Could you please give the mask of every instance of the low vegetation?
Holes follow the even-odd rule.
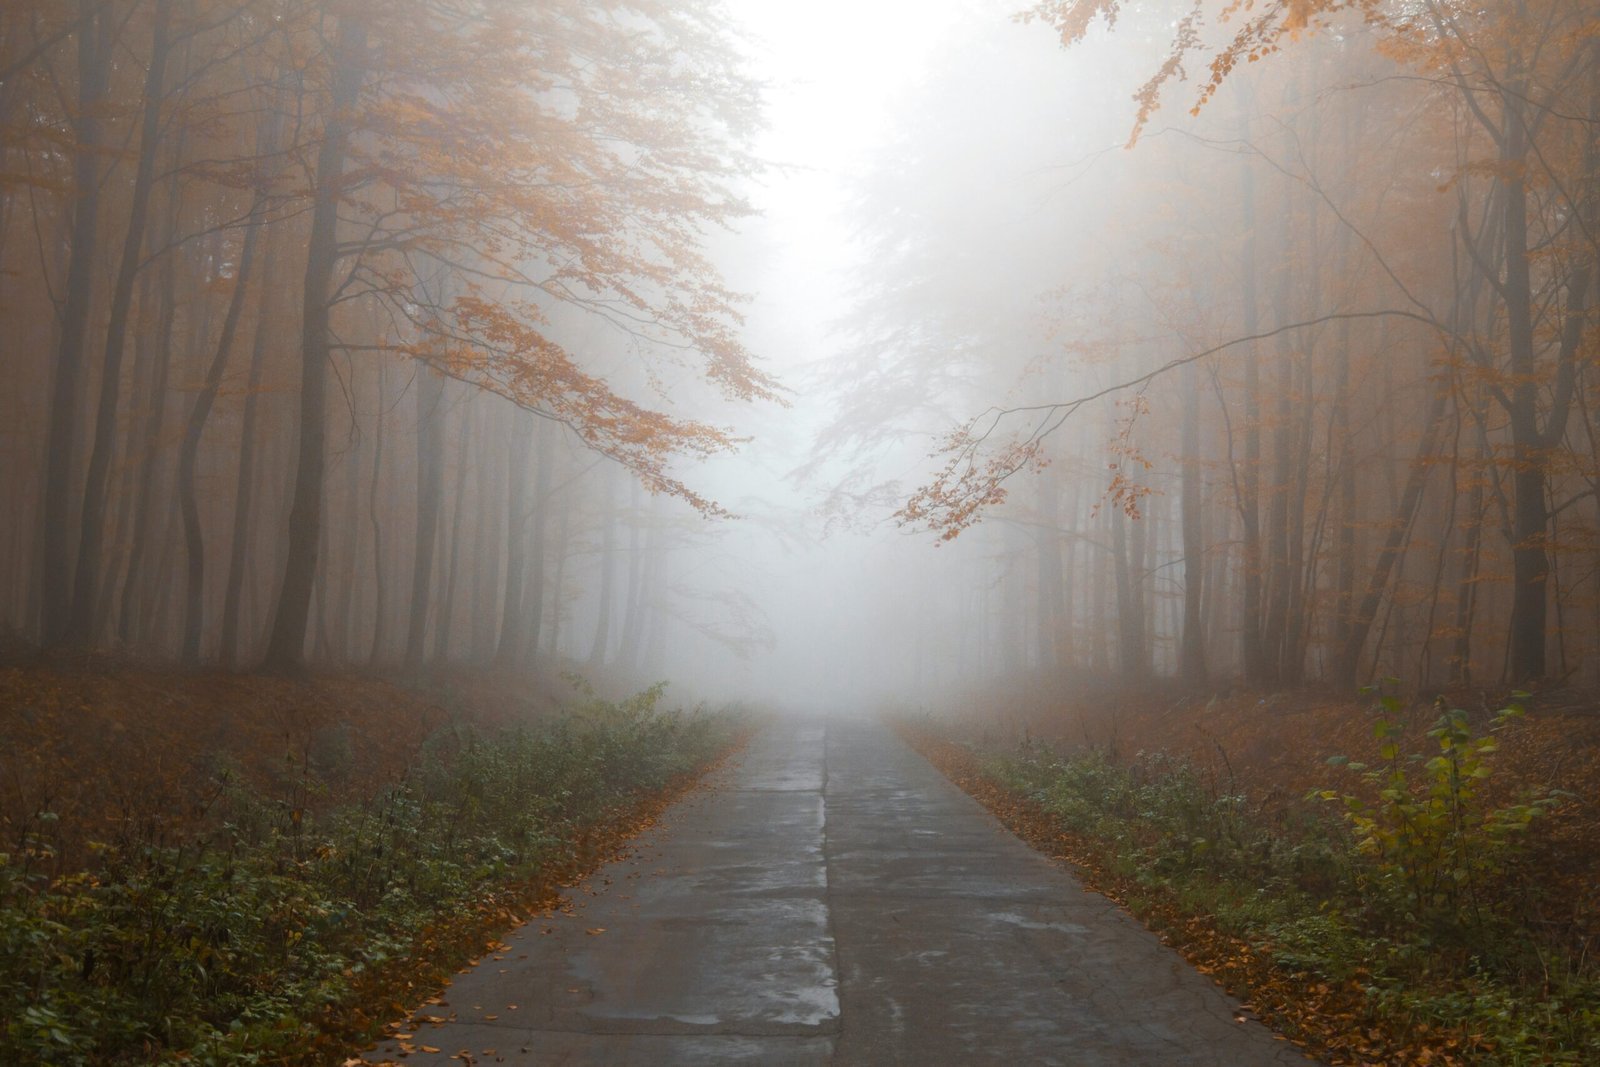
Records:
[[[90,1064],[180,1060],[195,1064],[324,1063],[411,1004],[527,910],[549,901],[554,881],[581,868],[649,814],[649,803],[701,771],[736,739],[740,724],[731,714],[665,712],[660,686],[614,703],[586,694],[580,705],[537,722],[492,728],[457,717],[428,735],[410,768],[365,796],[331,805],[316,761],[287,752],[273,781],[261,782],[224,756],[193,782],[184,833],[155,817],[108,822],[103,838],[85,843],[91,862],[61,873],[57,857],[77,831],[51,810],[6,814],[13,839],[0,851],[0,1059],[6,1063]]]
[[[1547,784],[1501,781],[1495,764],[1502,736],[1516,733],[1523,710],[1514,704],[1492,715],[1471,715],[1440,700],[1425,730],[1407,730],[1403,705],[1385,697],[1369,718],[1375,757],[1369,762],[1335,754],[1322,763],[1323,786],[1292,797],[1262,795],[1232,773],[1155,750],[1120,759],[1103,747],[1054,748],[1031,740],[1006,752],[974,752],[913,727],[907,730],[927,755],[1037,845],[1075,861],[1091,886],[1119,900],[1284,1031],[1333,1063],[1539,1064],[1600,1062],[1600,975],[1588,951],[1591,938],[1561,888],[1559,826],[1585,816],[1572,793]]]

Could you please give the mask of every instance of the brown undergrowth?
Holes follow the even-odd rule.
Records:
[[[0,752],[0,852],[20,847],[21,838],[40,829],[28,821],[36,811],[54,812],[52,874],[80,869],[88,859],[88,843],[136,835],[141,839],[181,840],[206,822],[211,784],[225,774],[260,792],[317,810],[360,800],[393,785],[415,765],[425,744],[448,744],[450,725],[489,729],[534,723],[558,708],[561,695],[525,677],[438,674],[407,684],[360,674],[322,674],[299,678],[207,671],[187,672],[102,659],[0,667],[0,727],[7,742]]]
[[[73,1062],[138,1062],[187,1053],[134,994],[107,987],[123,969],[169,965],[184,973],[171,998],[190,995],[197,964],[247,1000],[251,966],[287,967],[331,909],[367,909],[341,921],[385,940],[367,955],[360,944],[319,945],[294,973],[306,982],[265,1008],[283,1021],[266,1023],[249,1063],[336,1063],[416,1005],[528,917],[562,904],[562,893],[620,854],[670,806],[745,743],[750,728],[734,715],[672,717],[655,711],[660,686],[618,703],[570,691],[571,714],[533,680],[511,676],[438,676],[401,684],[373,677],[329,675],[298,679],[192,672],[100,661],[17,665],[0,669],[0,718],[8,743],[0,753],[0,858],[16,892],[6,899],[7,943],[61,940],[31,965],[10,960],[11,968],[54,999],[0,997],[0,1060],[54,1063],[39,1049],[58,1041]],[[188,941],[159,936],[138,953],[117,948],[143,897],[167,910],[179,884],[207,894],[206,881],[247,911],[268,898],[284,911],[258,947],[253,919],[238,916],[239,933],[178,913],[179,926],[199,924]],[[368,868],[401,871],[400,898],[374,897]],[[535,811],[510,826],[487,822],[490,805]],[[419,878],[448,894],[448,906],[418,895]],[[448,811],[458,808],[471,841],[456,842]],[[346,953],[344,966],[319,978],[334,953]],[[523,782],[503,799],[476,793]],[[210,1042],[228,1038],[183,1022]]]
[[[326,1031],[352,1041],[372,1036],[376,1019],[387,1019],[380,1030],[385,1037],[412,1029],[423,1023],[441,1024],[446,1020],[432,1011],[444,1003],[451,978],[505,947],[502,938],[531,921],[574,906],[568,891],[580,887],[597,869],[630,855],[636,838],[657,825],[663,814],[688,794],[702,788],[747,745],[753,730],[747,727],[697,773],[685,775],[574,839],[559,861],[547,865],[534,880],[509,885],[469,912],[452,916],[427,933],[417,951],[401,966],[388,969],[360,998],[363,1007],[346,1018],[325,1020]],[[400,1041],[401,1049],[408,1051],[412,1042]],[[365,1062],[353,1056],[345,1064]],[[364,1048],[375,1046],[367,1039]]]
[[[1174,901],[1151,898],[1147,890],[1119,877],[1103,863],[1100,851],[1082,837],[1061,832],[1052,816],[1036,804],[1000,786],[982,772],[980,759],[971,751],[924,728],[902,721],[894,724],[902,737],[959,787],[980,802],[1010,830],[1040,852],[1071,864],[1084,887],[1126,908],[1229,993],[1245,1000],[1244,1010],[1291,1035],[1291,1039],[1314,1052],[1326,1051],[1328,1038],[1342,1035],[1319,1032],[1318,1019],[1331,1023],[1351,1016],[1362,1000],[1359,989],[1295,988],[1259,949],[1219,931],[1202,916],[1184,914]],[[1367,1042],[1366,1050],[1380,1052],[1381,1043]]]
[[[1281,692],[1232,691],[1218,695],[1165,690],[1111,690],[1030,712],[991,716],[981,713],[942,720],[940,735],[995,752],[1031,738],[1059,751],[1097,749],[1122,762],[1150,753],[1163,753],[1194,766],[1222,791],[1243,793],[1269,817],[1279,817],[1312,790],[1346,788],[1350,778],[1327,763],[1335,755],[1375,763],[1380,743],[1373,735],[1373,699],[1310,689]],[[1501,736],[1485,800],[1500,804],[1531,788],[1553,787],[1570,797],[1556,817],[1540,828],[1540,883],[1560,909],[1543,916],[1541,923],[1565,927],[1579,953],[1600,954],[1600,693],[1574,688],[1535,693],[1521,700],[1528,713]],[[1476,729],[1487,729],[1495,711],[1513,698],[1507,690],[1443,691],[1445,703],[1468,710]],[[1400,745],[1408,751],[1431,747],[1425,733],[1436,718],[1431,699],[1418,699],[1402,711]]]
[[[1130,693],[997,725],[995,720],[899,721],[896,726],[910,744],[1035,848],[1073,864],[1086,886],[1121,904],[1276,1029],[1331,1064],[1436,1064],[1500,1062],[1499,1050],[1471,1024],[1454,1027],[1373,1012],[1369,975],[1359,970],[1339,981],[1284,965],[1271,944],[1242,940],[1165,882],[1132,873],[1115,843],[1071,833],[1054,813],[998,781],[984,754],[1014,752],[1018,741],[1043,741],[1055,751],[1091,750],[1131,764],[1159,753],[1157,766],[1190,766],[1209,783],[1212,794],[1246,796],[1256,818],[1271,821],[1303,815],[1309,790],[1352,788],[1351,775],[1327,763],[1331,755],[1371,760],[1377,748],[1369,702],[1336,700],[1323,693],[1253,694],[1201,698]],[[1500,803],[1532,787],[1556,787],[1566,794],[1522,859],[1521,882],[1540,887],[1533,908],[1543,936],[1556,931],[1574,959],[1586,958],[1596,930],[1596,886],[1600,879],[1596,800],[1600,798],[1600,717],[1588,695],[1568,692],[1535,696],[1525,717],[1499,736],[1491,791]],[[1433,709],[1424,702],[1403,720],[1407,750],[1426,750]],[[1503,694],[1457,694],[1447,697],[1485,727]]]

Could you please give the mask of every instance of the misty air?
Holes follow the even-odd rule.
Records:
[[[0,961],[0,1064],[557,1065],[1522,1065],[1600,1063],[1600,8],[1585,0],[1153,0],[8,0],[0,10]]]

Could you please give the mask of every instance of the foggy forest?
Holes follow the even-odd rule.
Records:
[[[539,973],[568,973],[608,1005],[600,950],[628,951],[625,987],[677,989],[666,1045],[558,1014],[499,1040],[510,1063],[1582,1063],[1600,1059],[1600,718],[1600,9],[1585,0],[815,0],[6,0],[0,8],[0,844],[0,1062],[493,1063],[426,1006],[460,968],[531,931]],[[807,935],[846,967],[749,977],[706,942],[675,948],[555,901],[699,827],[686,795],[723,805],[815,777],[818,803],[862,820],[860,853],[892,854],[957,825],[868,804],[933,790],[1018,854],[1053,856],[1058,897],[1111,898],[1197,967],[1182,978],[1250,1028],[1156,1019],[1194,1059],[1137,1044],[1120,1015],[1097,1016],[1094,1059],[1068,1008],[1015,1008],[1026,968],[951,947],[995,914],[919,919],[922,938],[878,959],[852,942],[848,902]],[[879,1014],[869,996],[931,950],[967,961]],[[826,834],[780,850],[817,859],[826,884],[906,885],[906,872],[851,875]],[[745,996],[800,1042],[781,1055],[734,1027]],[[748,936],[776,955],[789,927],[769,915]],[[557,988],[473,993],[537,1006]],[[869,896],[859,921],[878,923],[899,898]],[[1143,974],[1129,946],[1105,970]]]

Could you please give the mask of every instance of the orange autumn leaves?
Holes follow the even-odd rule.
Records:
[[[667,471],[674,456],[701,457],[738,444],[725,429],[668,413],[634,398],[687,370],[728,400],[780,400],[777,382],[759,368],[739,336],[741,296],[729,289],[703,251],[704,236],[750,213],[735,186],[755,169],[744,142],[757,123],[756,86],[743,75],[717,20],[702,5],[550,3],[509,7],[467,0],[439,5],[390,0],[370,23],[369,61],[340,192],[343,201],[341,331],[369,335],[344,347],[411,357],[570,427],[586,446],[632,469],[651,490],[677,495],[707,515],[723,511]]]

